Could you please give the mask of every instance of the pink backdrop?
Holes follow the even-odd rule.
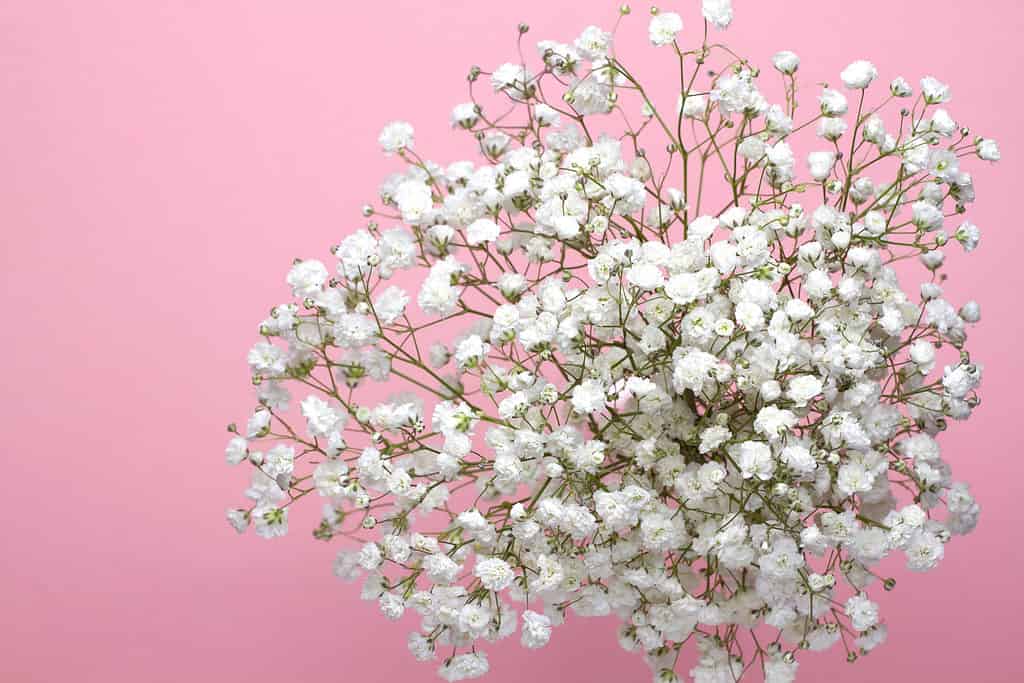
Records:
[[[287,293],[282,276],[294,256],[327,258],[327,247],[361,222],[357,209],[394,165],[377,154],[375,138],[383,121],[402,116],[417,125],[419,149],[442,160],[455,135],[446,128],[450,105],[465,99],[465,71],[472,62],[491,67],[512,57],[515,24],[530,21],[531,39],[572,37],[588,22],[612,23],[616,4],[586,0],[317,2],[105,0],[8,0],[0,4],[0,211],[4,364],[0,592],[0,681],[251,681],[433,680],[432,667],[414,663],[403,644],[409,625],[388,623],[329,572],[334,549],[308,537],[315,511],[293,517],[293,535],[275,542],[236,536],[222,520],[224,507],[240,501],[243,475],[223,465],[224,424],[244,417],[250,394],[244,358],[259,319]],[[776,49],[793,48],[805,58],[801,82],[832,80],[852,58],[872,58],[885,80],[901,73],[913,81],[931,72],[953,84],[952,114],[1000,140],[1005,160],[1000,166],[975,165],[979,201],[972,217],[985,233],[975,257],[952,259],[951,298],[981,300],[985,318],[972,339],[988,373],[977,418],[941,438],[959,477],[971,482],[984,511],[979,531],[954,543],[936,572],[910,578],[897,568],[898,590],[881,598],[892,642],[852,667],[837,652],[803,657],[803,681],[1018,681],[1022,678],[1018,499],[1024,466],[1019,447],[1021,237],[1016,214],[1023,155],[1018,78],[1023,11],[1016,1],[740,1],[728,41],[762,62]],[[647,680],[645,664],[616,646],[612,622],[577,620],[556,632],[550,648],[526,656],[513,638],[491,649],[492,681]],[[694,24],[696,0],[663,3]],[[643,33],[646,7],[638,4],[630,32]]]

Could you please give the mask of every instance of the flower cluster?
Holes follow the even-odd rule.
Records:
[[[534,60],[469,72],[471,100],[452,109],[451,124],[475,137],[482,159],[440,165],[417,155],[412,125],[393,121],[379,136],[381,148],[404,164],[363,211],[368,223],[335,246],[331,263],[297,259],[286,277],[295,299],[273,308],[247,358],[256,389],[255,409],[227,444],[227,461],[251,465],[250,505],[227,512],[235,529],[270,537],[287,533],[289,510],[299,499],[317,495],[325,507],[314,537],[343,542],[334,567],[339,578],[363,580],[362,592],[388,619],[420,615],[408,647],[418,660],[436,660],[445,681],[475,678],[489,669],[482,643],[518,634],[525,648],[541,648],[569,615],[618,617],[622,647],[642,653],[658,681],[678,681],[677,659],[688,642],[697,653],[694,682],[733,681],[754,667],[773,683],[794,680],[800,652],[842,645],[851,661],[887,638],[872,587],[895,585],[878,575],[877,564],[895,554],[914,572],[935,568],[952,536],[973,530],[979,509],[965,484],[954,481],[935,438],[950,422],[971,416],[983,368],[966,352],[967,326],[981,317],[976,302],[958,307],[943,296],[946,254],[977,248],[980,230],[961,216],[976,194],[964,161],[999,159],[996,142],[971,135],[946,108],[951,89],[933,77],[879,86],[877,68],[861,59],[842,70],[840,88],[822,88],[806,121],[796,123],[798,55],[779,51],[773,78],[707,37],[734,20],[730,0],[703,0],[704,28],[689,48],[679,14],[655,11],[648,38],[680,71],[670,108],[660,108],[614,50],[615,34],[591,25],[572,41],[541,40]],[[805,131],[806,166],[792,149]]]

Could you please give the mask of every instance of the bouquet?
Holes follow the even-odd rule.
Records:
[[[343,237],[328,260],[297,259],[286,276],[293,298],[272,308],[248,357],[256,396],[245,425],[231,425],[226,460],[252,470],[246,505],[226,513],[234,528],[270,538],[287,533],[290,508],[306,498],[322,501],[323,515],[313,537],[340,544],[333,571],[343,580],[362,580],[362,595],[394,621],[411,611],[420,615],[407,647],[448,681],[476,678],[489,670],[485,643],[517,634],[525,648],[542,648],[566,618],[615,616],[621,645],[644,656],[656,681],[677,681],[680,652],[697,649],[692,681],[729,683],[756,669],[771,683],[793,681],[802,652],[840,645],[851,662],[886,640],[876,590],[895,587],[877,565],[894,554],[916,572],[939,565],[952,537],[973,530],[980,511],[966,484],[954,480],[935,436],[974,411],[982,367],[966,350],[967,326],[979,321],[979,305],[944,299],[942,268],[948,254],[975,250],[981,232],[962,215],[976,196],[967,163],[1000,159],[996,141],[974,135],[946,110],[951,88],[932,76],[882,85],[870,61],[856,60],[798,111],[799,57],[785,50],[763,71],[715,39],[734,20],[730,0],[703,0],[704,26],[688,34],[678,13],[652,10],[648,39],[668,63],[674,101],[659,105],[615,48],[615,31],[631,10],[623,5],[613,31],[589,25],[573,41],[540,40],[532,57],[522,48],[528,26],[519,26],[520,60],[469,72],[470,100],[453,108],[450,123],[476,140],[481,158],[442,165],[419,155],[410,123],[388,123],[379,145],[401,165],[364,209],[365,226]]]

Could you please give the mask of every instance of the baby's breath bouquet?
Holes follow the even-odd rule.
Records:
[[[470,72],[470,101],[453,108],[452,124],[478,140],[481,159],[442,166],[418,155],[409,123],[388,123],[378,141],[402,165],[364,210],[366,224],[335,245],[331,261],[296,260],[287,277],[294,299],[273,308],[247,358],[256,389],[253,411],[227,444],[227,461],[250,466],[249,505],[227,511],[233,527],[269,538],[287,533],[290,508],[306,497],[324,503],[315,538],[337,542],[336,576],[362,580],[362,595],[393,620],[412,610],[420,616],[407,644],[415,659],[433,661],[448,682],[487,673],[486,642],[517,634],[526,649],[546,646],[556,626],[573,617],[615,616],[621,623],[619,643],[645,657],[658,681],[676,681],[679,653],[695,648],[694,682],[733,681],[756,669],[771,683],[793,681],[802,651],[841,646],[851,661],[885,641],[876,590],[895,586],[876,567],[886,556],[899,555],[914,572],[935,568],[952,537],[973,530],[979,509],[964,483],[954,481],[935,438],[950,422],[971,416],[982,369],[966,350],[966,326],[979,320],[978,303],[953,304],[943,297],[945,255],[976,248],[980,230],[962,217],[975,194],[966,163],[1000,158],[995,141],[975,136],[946,110],[951,90],[933,76],[881,85],[871,62],[856,60],[840,73],[841,87],[820,89],[803,121],[797,122],[799,57],[780,51],[764,72],[714,39],[734,19],[730,0],[703,0],[704,25],[690,36],[677,13],[652,10],[648,38],[669,64],[674,101],[659,107],[615,48],[615,31],[589,25],[574,41],[539,41],[534,57]]]

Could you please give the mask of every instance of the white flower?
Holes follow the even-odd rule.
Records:
[[[710,238],[719,225],[719,220],[711,216],[698,216],[692,220],[688,228],[688,236],[696,239],[703,240]]]
[[[689,351],[675,361],[673,375],[673,385],[679,393],[689,389],[696,392],[702,391],[705,383],[708,379],[712,369],[719,362],[716,357],[708,353],[695,349]]]
[[[605,57],[608,53],[611,47],[612,41],[612,34],[592,25],[585,28],[581,34],[574,42],[575,47],[578,49],[583,57],[590,60],[595,60]]]
[[[226,517],[230,525],[234,528],[237,533],[242,534],[248,528],[250,520],[248,513],[244,510],[238,509],[228,509],[226,512]]]
[[[775,68],[782,73],[788,75],[792,75],[798,70],[800,63],[800,59],[796,54],[790,51],[780,51],[773,56],[772,61]]]
[[[392,286],[385,289],[378,297],[375,303],[374,310],[378,318],[385,324],[390,324],[402,316],[410,299],[409,295],[400,287]]]
[[[642,182],[623,174],[616,173],[612,175],[604,182],[610,196],[610,203],[615,213],[622,215],[630,215],[640,210],[643,206],[647,196]]]
[[[849,64],[841,73],[841,79],[846,87],[852,89],[865,89],[873,81],[877,78],[878,74],[877,70],[871,62],[864,60],[858,60]]]
[[[781,384],[775,380],[768,380],[760,384],[759,392],[762,400],[767,403],[771,403],[777,401],[782,395],[782,391]]]
[[[679,101],[677,109],[685,118],[700,119],[704,118],[708,113],[710,102],[706,95],[699,93],[694,93],[688,94],[685,98],[681,92],[679,97]]]
[[[551,621],[548,616],[529,610],[525,610],[522,614],[522,632],[521,641],[523,646],[529,649],[535,649],[543,647],[549,642],[552,630]]]
[[[500,228],[494,221],[487,219],[479,219],[470,224],[467,230],[467,243],[472,246],[476,246],[488,242],[494,242],[498,237],[500,233]]]
[[[459,565],[446,555],[438,554],[432,554],[423,559],[423,565],[426,572],[431,581],[442,584],[447,584],[454,581],[460,569]]]
[[[423,281],[418,297],[418,303],[425,312],[440,315],[447,315],[453,311],[462,293],[462,288],[453,285],[462,271],[462,266],[450,256],[445,260],[436,262],[431,268],[430,275]]]
[[[929,104],[940,104],[948,101],[952,98],[949,87],[931,76],[927,76],[922,78],[920,83],[925,101]]]
[[[976,302],[972,300],[964,304],[959,311],[960,317],[966,322],[971,323],[975,323],[979,322],[981,315],[980,305]]]
[[[712,263],[721,274],[726,274],[736,268],[739,262],[738,257],[738,250],[736,246],[727,242],[717,242],[711,246],[710,253]]]
[[[261,436],[268,430],[271,419],[271,413],[266,410],[256,410],[249,419],[247,423],[245,435],[249,438],[253,438]]]
[[[937,132],[946,137],[950,136],[955,132],[957,125],[948,112],[944,109],[938,109],[933,113],[930,125],[932,130]]]
[[[490,350],[490,346],[478,335],[473,334],[457,343],[455,347],[454,357],[459,367],[465,369],[477,367],[484,359]]]
[[[322,262],[315,260],[307,260],[296,263],[289,272],[287,279],[288,284],[292,287],[294,296],[303,298],[312,297],[320,292],[329,275],[327,270]]]
[[[774,406],[764,406],[758,413],[754,422],[754,427],[757,432],[771,441],[781,438],[796,425],[797,418],[791,411],[778,408]]]
[[[438,675],[443,679],[450,682],[479,678],[489,671],[489,664],[486,654],[481,651],[457,655],[446,661],[438,671]]]
[[[977,387],[981,378],[981,367],[976,365],[960,364],[956,366],[947,366],[944,371],[942,382],[944,388],[949,395],[955,398],[963,398]]]
[[[733,15],[732,0],[702,0],[702,14],[704,19],[719,29],[724,30],[730,25],[733,19]]]
[[[854,629],[860,631],[864,631],[876,625],[878,621],[878,606],[869,600],[862,594],[858,594],[853,596],[846,601],[844,608],[845,614],[851,618],[851,623]]]
[[[418,180],[408,180],[401,183],[396,190],[394,198],[404,220],[412,222],[418,221],[432,206],[431,190],[427,184]]]
[[[780,454],[780,460],[790,469],[798,475],[806,475],[812,473],[817,467],[817,463],[807,447],[798,443],[796,444],[789,444],[784,447]]]
[[[468,129],[473,127],[479,121],[479,114],[476,103],[469,102],[456,105],[453,109],[451,115],[451,123],[453,128],[460,127]]]
[[[862,463],[856,462],[849,462],[840,467],[837,478],[837,487],[840,493],[845,496],[850,496],[859,493],[864,493],[870,490],[874,483],[875,477],[873,473],[866,469]]]
[[[411,653],[417,661],[429,661],[435,658],[435,652],[433,642],[419,633],[415,632],[409,634],[408,643],[408,647]]]
[[[840,92],[830,89],[825,89],[819,97],[822,114],[826,116],[842,116],[847,112],[848,106],[846,98]]]
[[[302,416],[306,418],[310,435],[315,436],[326,436],[343,428],[346,420],[346,415],[326,401],[315,395],[310,394],[300,404]]]
[[[886,641],[887,635],[887,627],[883,624],[870,629],[854,640],[855,644],[866,652],[870,652]]]
[[[280,443],[265,453],[263,457],[263,472],[272,477],[281,481],[287,481],[291,479],[292,473],[295,467],[295,450],[292,446]]]
[[[250,515],[253,522],[255,533],[264,538],[272,538],[286,535],[288,531],[288,518],[289,512],[288,508],[280,508],[269,505],[260,505],[253,509]]]
[[[717,425],[708,428],[701,432],[701,436],[699,448],[699,452],[703,454],[713,451],[733,435],[727,427]]]
[[[681,18],[677,13],[669,12],[660,12],[652,17],[649,26],[649,38],[651,43],[656,46],[664,46],[672,44],[676,36],[683,28],[683,23]]]
[[[934,534],[924,531],[916,531],[905,549],[909,570],[921,572],[933,569],[944,556],[944,548],[941,542]]]
[[[501,591],[511,585],[515,575],[510,565],[499,558],[490,557],[478,561],[473,574],[480,579],[481,583],[488,591]]]
[[[776,172],[783,174],[787,177],[791,176],[795,161],[792,149],[783,140],[767,148],[763,152],[767,154],[768,161],[776,168]],[[759,154],[754,158],[760,158]]]
[[[765,683],[793,683],[796,679],[797,670],[800,664],[795,660],[788,660],[783,657],[773,657],[766,660],[764,664]]]
[[[248,454],[248,444],[245,438],[237,436],[230,440],[225,451],[225,457],[228,464],[232,465],[236,465],[244,461]]]
[[[912,93],[912,89],[909,83],[902,77],[898,77],[892,81],[890,85],[890,92],[896,97],[902,97],[900,98],[909,97]]]
[[[561,119],[559,112],[551,106],[543,104],[539,104],[534,106],[534,116],[540,126],[557,126]]]
[[[394,621],[399,619],[405,611],[405,604],[401,597],[392,593],[384,593],[379,599],[379,606],[383,615],[390,620]]]
[[[818,132],[819,136],[830,141],[836,141],[847,131],[848,127],[847,123],[842,118],[824,117],[819,121]]]
[[[379,136],[378,141],[383,150],[388,154],[392,154],[413,147],[414,135],[413,127],[409,123],[402,121],[393,121],[385,126]]]
[[[505,63],[495,69],[491,76],[492,86],[495,91],[502,91],[514,99],[523,99],[534,77],[525,67],[519,64]]]
[[[812,177],[818,182],[822,182],[830,176],[835,162],[835,154],[831,151],[815,151],[808,154],[808,166]]]
[[[726,113],[760,114],[768,108],[768,103],[756,86],[753,73],[748,69],[743,69],[736,73],[731,73],[717,81],[717,88],[710,93],[712,100],[717,101],[720,110]]]
[[[268,342],[262,341],[255,344],[251,349],[247,358],[250,369],[255,373],[267,376],[272,376],[284,374],[287,368],[287,358],[283,350]]]
[[[787,397],[798,407],[803,407],[812,399],[820,394],[823,388],[823,383],[818,377],[811,375],[801,375],[790,378],[786,393]]]
[[[989,138],[980,138],[976,143],[978,157],[984,160],[994,162],[1001,160],[1001,155],[996,141]]]
[[[344,276],[353,279],[357,278],[373,264],[379,262],[378,244],[376,239],[365,230],[359,230],[345,238],[337,249],[336,254],[340,262],[339,269]]]
[[[600,380],[592,379],[584,381],[572,390],[571,400],[573,408],[579,413],[588,414],[598,412],[604,408],[607,400],[606,388]]]
[[[345,462],[338,460],[325,460],[314,469],[313,483],[321,496],[336,496],[341,494],[347,481],[348,467]]]
[[[755,477],[762,480],[768,480],[773,476],[775,464],[771,451],[768,445],[762,442],[754,441],[744,441],[738,445],[740,473],[745,480]]]
[[[605,459],[605,443],[599,440],[590,440],[580,446],[575,447],[570,450],[567,457],[575,470],[591,473],[596,473]]]
[[[636,287],[646,290],[652,290],[656,289],[664,284],[665,279],[660,268],[653,264],[641,262],[630,267],[626,272],[626,277],[629,282]]]

